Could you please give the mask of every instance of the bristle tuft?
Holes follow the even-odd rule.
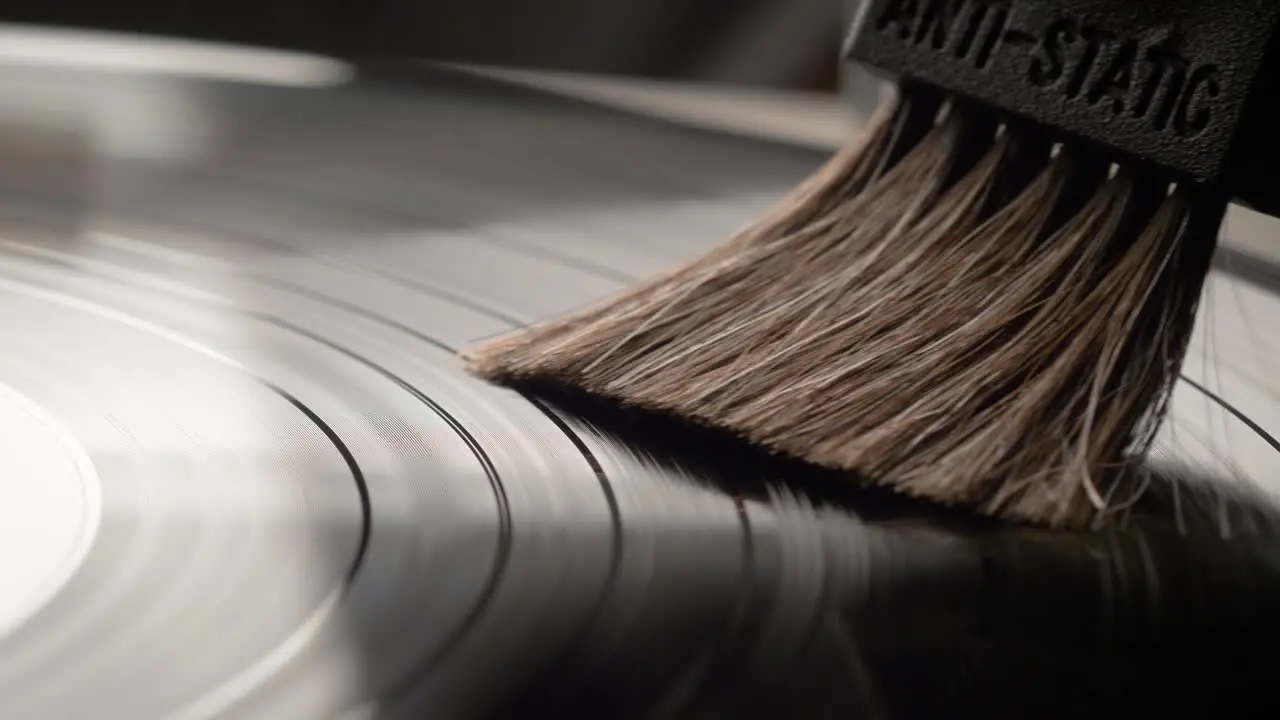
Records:
[[[995,516],[1059,527],[1087,527],[1124,512],[1143,488],[1141,465],[1186,347],[1221,205],[1141,171],[1120,167],[961,105],[938,106],[908,98],[879,115],[864,140],[845,149],[768,216],[700,259],[574,316],[530,329],[468,354],[471,372],[498,383],[555,383],[733,432],[768,449],[937,502]]]

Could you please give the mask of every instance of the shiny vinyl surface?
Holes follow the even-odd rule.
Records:
[[[930,643],[942,646],[977,622],[986,580],[970,535],[925,524],[818,508],[790,491],[732,492],[696,459],[659,460],[655,451],[549,405],[468,378],[453,353],[470,342],[582,305],[699,252],[745,222],[822,160],[811,152],[669,126],[441,71],[428,71],[417,85],[366,80],[330,88],[291,89],[138,74],[5,68],[0,191],[0,414],[6,446],[0,471],[0,713],[4,720],[274,718],[472,718],[554,712],[612,717],[829,716],[876,716],[887,709],[884,672],[865,663],[858,618],[899,625],[936,623]],[[1158,462],[1219,481],[1280,487],[1273,432],[1280,428],[1268,358],[1277,301],[1264,289],[1219,273]],[[21,109],[17,97],[42,98],[46,115]],[[948,697],[943,683],[916,691]]]

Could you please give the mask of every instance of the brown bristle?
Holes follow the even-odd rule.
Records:
[[[880,114],[863,140],[845,149],[768,216],[704,257],[576,315],[527,330],[468,353],[471,372],[495,382],[557,384],[730,431],[769,449],[915,496],[993,516],[1059,527],[1086,527],[1122,513],[1145,487],[1141,467],[1186,347],[1224,204],[1135,167],[1109,174],[1110,164],[1069,145],[1059,148],[1026,128],[992,122],[980,111],[954,104],[935,124],[936,106],[907,100]]]

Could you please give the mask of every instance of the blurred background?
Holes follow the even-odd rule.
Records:
[[[499,67],[536,72],[542,86],[688,122],[707,123],[724,130],[768,135],[791,142],[829,149],[845,142],[854,126],[884,97],[885,84],[866,72],[838,60],[843,35],[861,0],[180,0],[163,4],[144,0],[6,0],[0,4],[0,63],[76,55],[93,64],[83,42],[72,51],[55,39],[33,43],[24,30],[9,34],[5,29],[29,25],[108,30],[292,50],[362,62],[413,59]],[[1280,232],[1280,222],[1237,207],[1227,217],[1227,236],[1254,254],[1280,263],[1280,246],[1268,239]],[[570,86],[551,87],[545,70],[597,79],[589,86],[577,80]],[[135,61],[154,70],[155,59],[176,57],[174,47],[166,47],[144,60],[113,57],[113,61]],[[204,72],[212,63],[204,56],[190,60]],[[30,88],[19,95],[30,100]]]
[[[235,0],[157,3],[129,0],[90,2],[83,0],[6,0],[0,18],[10,22],[92,27],[281,47],[338,55],[391,55],[480,64],[696,80],[733,84],[834,92],[841,84],[838,54],[844,20],[851,16],[858,0],[367,0]]]

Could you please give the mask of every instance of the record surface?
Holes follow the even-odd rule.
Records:
[[[0,72],[9,99],[31,92],[68,111],[59,122],[5,115],[0,226],[0,575],[0,718],[471,718],[545,709],[628,717],[715,717],[776,706],[812,716],[847,717],[878,702],[842,608],[869,571],[842,548],[876,556],[882,523],[817,510],[780,490],[768,498],[728,492],[691,462],[682,470],[567,413],[466,377],[453,353],[469,343],[582,305],[688,257],[731,233],[822,161],[812,152],[670,126],[444,72],[429,73],[415,86],[367,80],[329,89],[290,89],[149,76],[11,67]],[[1218,273],[1159,462],[1220,481],[1280,487],[1273,432],[1280,431],[1272,358],[1278,302],[1265,288]],[[975,602],[944,573],[916,584],[920,607],[970,613]],[[942,531],[911,536],[938,565],[970,558]],[[908,573],[920,559],[895,555],[891,573]]]

